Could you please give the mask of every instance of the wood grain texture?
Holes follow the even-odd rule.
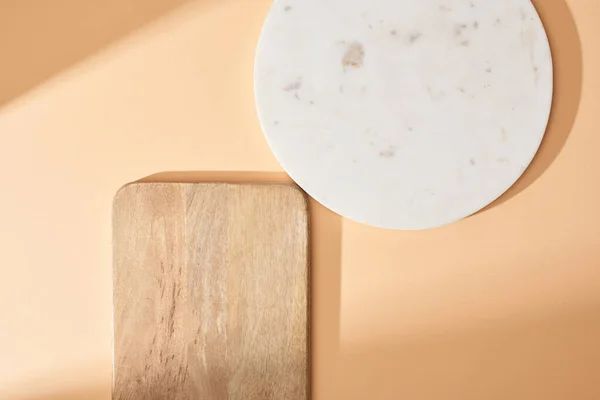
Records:
[[[308,398],[308,234],[307,203],[302,193],[293,186],[284,185],[159,183],[138,183],[123,187],[115,198],[113,219],[114,243],[114,366],[113,399],[233,400],[274,399],[304,400]]]

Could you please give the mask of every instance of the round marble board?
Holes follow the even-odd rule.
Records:
[[[328,208],[348,218],[379,227],[410,230],[436,227],[461,219],[483,208],[505,192],[521,175],[534,157],[544,135],[551,107],[553,74],[550,47],[542,24],[531,0],[276,0],[265,22],[256,53],[255,90],[258,113],[263,130],[275,156],[289,174],[306,192]]]

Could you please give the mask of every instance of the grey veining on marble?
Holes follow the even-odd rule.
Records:
[[[276,0],[266,20],[256,52],[255,91],[259,119],[272,151],[287,172],[306,192],[328,208],[350,219],[376,226],[395,229],[424,229],[448,224],[480,210],[502,194],[519,178],[534,157],[545,132],[552,100],[552,61],[548,41],[538,14],[529,0]]]

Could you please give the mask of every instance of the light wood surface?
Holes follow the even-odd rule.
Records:
[[[124,187],[117,196],[114,205],[114,368],[113,399],[181,399],[226,400],[278,399],[303,400],[308,397],[308,225],[306,200],[300,191],[290,185],[138,183]]]

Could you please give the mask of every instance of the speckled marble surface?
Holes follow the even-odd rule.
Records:
[[[256,55],[255,88],[258,113],[263,130],[276,157],[292,178],[316,200],[345,217],[371,225],[395,229],[424,229],[443,225],[463,218],[486,206],[510,187],[526,169],[536,152],[545,132],[552,100],[552,64],[549,44],[541,22],[530,0],[377,0],[277,0],[274,4],[263,28]]]

